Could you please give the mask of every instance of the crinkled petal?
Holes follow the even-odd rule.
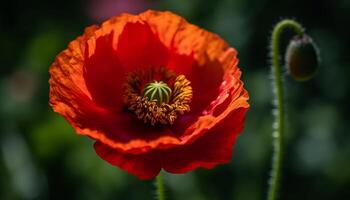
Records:
[[[113,47],[113,32],[109,34],[98,38],[94,44],[91,43],[86,45],[84,67],[84,79],[94,102],[102,107],[106,108],[110,110],[114,110],[118,111],[122,109],[123,105],[123,102],[121,97],[124,93],[123,89],[124,73],[125,73],[118,59],[116,50]],[[89,50],[91,51],[93,49],[94,53],[89,57]],[[94,45],[94,47],[90,46]]]
[[[162,154],[163,158],[162,167],[167,171],[171,173],[185,173],[200,167],[208,169],[212,168],[217,165],[227,163],[231,160],[233,144],[243,128],[243,123],[245,116],[246,108],[241,108],[236,110],[227,117],[224,120],[217,124],[204,135],[192,143],[167,150]]]
[[[100,142],[95,142],[94,147],[96,152],[101,158],[105,160],[111,164],[119,167],[138,177],[143,180],[147,179],[151,179],[155,177],[159,172],[161,168],[160,160],[157,153],[153,153],[155,152],[139,155],[121,153]]]
[[[155,67],[161,67],[166,66],[169,58],[169,52],[167,48],[160,42],[157,35],[153,33],[149,26],[145,21],[144,23],[138,22],[134,23],[130,22],[125,25],[123,30],[120,36],[119,36],[117,48],[118,53],[118,57],[123,67],[127,71],[132,71],[136,69],[142,68]]]
[[[113,165],[117,166],[126,171],[142,179],[151,179],[155,177],[162,168],[171,173],[183,173],[200,167],[208,169],[212,168],[217,165],[227,163],[231,158],[233,144],[243,127],[243,122],[247,108],[240,108],[233,113],[214,127],[206,134],[191,144],[179,146],[178,147],[165,150],[155,150],[139,155],[123,153],[116,150],[100,142],[96,142],[94,146],[97,153],[101,158]]]

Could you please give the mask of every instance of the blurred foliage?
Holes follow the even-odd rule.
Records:
[[[65,1],[14,0],[2,2],[0,10],[0,113],[0,199],[84,199],[88,200],[127,199],[150,199],[154,197],[152,181],[142,181],[102,161],[94,152],[92,145],[93,141],[85,137],[78,136],[66,121],[52,111],[48,105],[48,69],[57,54],[65,48],[69,42],[82,33],[87,25],[98,23],[96,16],[92,17],[90,3],[100,4],[109,3],[116,15],[122,11],[134,13],[151,8],[172,11],[183,16],[191,22],[218,34],[238,50],[241,68],[246,87],[250,93],[251,108],[247,116],[244,133],[240,136],[235,146],[232,162],[209,171],[200,169],[184,175],[166,175],[168,199],[214,200],[227,199],[249,200],[264,199],[268,180],[271,157],[272,106],[268,54],[268,39],[273,25],[281,18],[292,17],[304,24],[309,35],[313,37],[321,52],[321,66],[315,78],[307,83],[297,83],[286,76],[288,121],[287,146],[281,199],[289,200],[300,199],[314,199],[323,200],[330,199],[345,200],[350,199],[350,136],[348,131],[350,87],[348,49],[350,37],[346,29],[350,19],[350,2],[346,0],[331,1],[323,0],[287,0],[283,1],[271,0],[205,0],[163,0],[143,1],[139,6],[140,1],[111,1],[107,0]],[[287,32],[284,44],[290,36]],[[101,15],[98,19],[109,17]]]

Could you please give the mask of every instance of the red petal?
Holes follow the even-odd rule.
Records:
[[[141,68],[156,67],[166,66],[167,62],[169,58],[169,54],[167,48],[159,41],[158,36],[154,34],[147,23],[135,22],[137,23],[127,23],[124,28],[118,40],[118,45],[117,49],[118,53],[118,57],[120,61],[123,66],[127,71],[131,71],[137,68]]]
[[[84,77],[88,88],[92,96],[93,101],[102,106],[107,108],[111,110],[121,110],[123,105],[122,99],[123,91],[124,71],[119,62],[116,55],[116,52],[113,48],[113,31],[107,35],[101,36],[96,40],[95,45],[91,44],[92,43],[86,45],[84,71]],[[94,50],[92,51],[89,52],[89,48]]]
[[[101,158],[105,160],[111,164],[119,167],[138,177],[143,180],[146,179],[151,179],[155,177],[159,172],[161,168],[160,160],[156,153],[149,153],[141,155],[136,155],[121,153],[100,142],[95,142],[94,147],[96,152]]]
[[[206,134],[199,138],[191,144],[189,144],[166,150],[162,154],[162,167],[167,171],[173,173],[183,173],[201,167],[208,169],[213,167],[218,164],[226,163],[230,161],[232,154],[232,150],[233,144],[240,132],[242,131],[246,108],[240,108],[231,114],[213,128],[209,130]]]
[[[100,157],[115,166],[117,166],[142,179],[152,179],[158,174],[161,168],[162,168],[171,173],[183,173],[201,167],[209,169],[217,165],[229,162],[231,158],[233,144],[243,127],[243,122],[247,108],[240,108],[231,114],[212,129],[206,134],[191,144],[184,145],[165,150],[155,150],[142,154],[134,154],[122,153],[100,142],[96,142],[94,146],[95,150]]]

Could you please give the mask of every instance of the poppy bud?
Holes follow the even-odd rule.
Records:
[[[313,41],[309,36],[305,35],[301,36],[297,36],[291,40],[287,48],[286,55],[286,66],[289,73],[295,80],[300,81],[305,81],[311,79],[315,73],[318,67],[319,58],[318,55],[318,50]]]

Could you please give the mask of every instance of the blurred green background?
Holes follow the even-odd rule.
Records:
[[[286,151],[281,199],[288,200],[300,199],[337,200],[350,200],[350,162],[349,105],[350,73],[349,48],[350,0],[283,0],[155,0],[151,1],[133,0],[90,0],[70,1],[58,0],[44,1],[34,0],[28,1],[14,0],[1,2],[0,15],[0,118],[0,199],[8,200],[45,199],[76,199],[93,200],[126,199],[130,200],[153,199],[154,194],[152,181],[142,181],[102,161],[95,153],[92,147],[93,141],[85,137],[77,136],[67,122],[60,116],[52,112],[48,104],[48,69],[57,54],[66,48],[67,44],[83,32],[84,27],[104,20],[111,16],[124,12],[136,13],[149,9],[170,10],[183,16],[191,22],[220,35],[238,50],[243,79],[251,97],[250,102],[251,108],[247,116],[244,133],[240,136],[235,146],[233,159],[230,164],[219,166],[209,171],[200,169],[184,175],[166,175],[168,199],[179,200],[260,200],[265,198],[271,158],[272,106],[272,97],[268,56],[269,35],[275,23],[284,18],[294,18],[303,24],[320,49],[322,61],[320,68],[315,78],[305,83],[297,83],[286,76],[286,94],[288,117],[286,141]],[[284,45],[290,36],[286,33]]]

